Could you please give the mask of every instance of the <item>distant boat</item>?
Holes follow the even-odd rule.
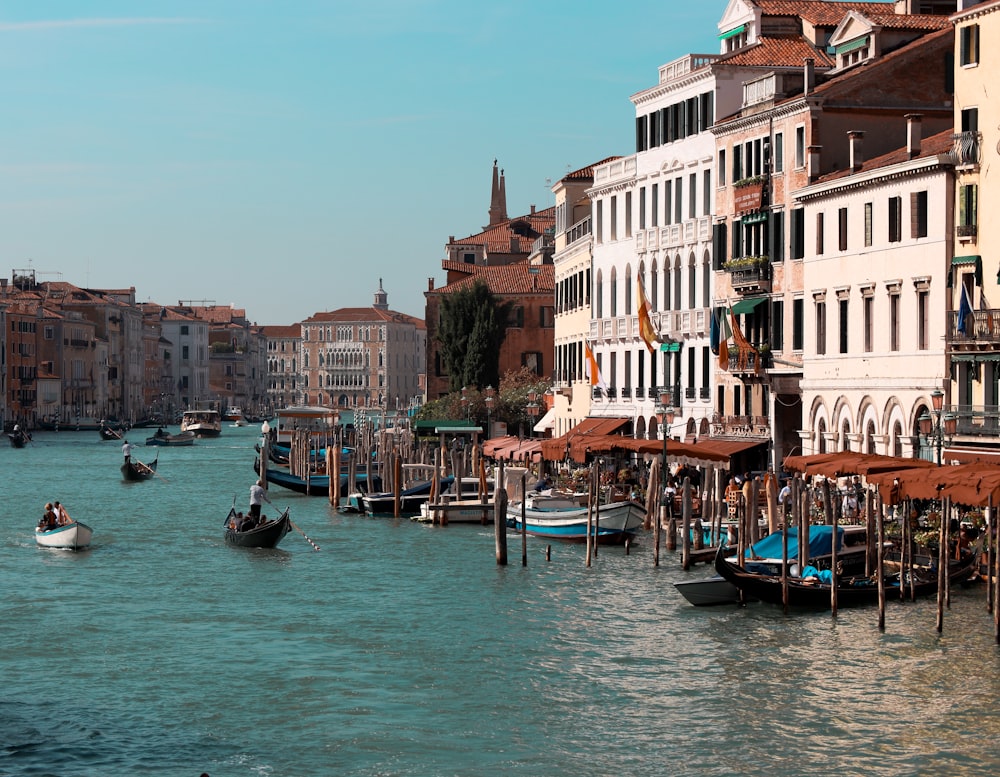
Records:
[[[74,521],[70,523],[46,530],[39,527],[35,528],[35,538],[38,545],[43,547],[76,550],[84,549],[90,545],[93,531],[89,526],[78,521]]]
[[[7,434],[11,447],[16,448],[24,448],[27,443],[31,441],[31,435],[28,433],[18,428],[17,430]]]
[[[145,446],[189,446],[193,444],[196,438],[194,432],[183,432],[179,434],[171,434],[166,432],[161,428],[152,436],[147,438],[145,442]]]
[[[221,433],[221,416],[216,410],[188,410],[183,413],[180,426],[181,432],[192,431],[196,437],[218,437]]]
[[[235,421],[243,419],[243,412],[241,408],[237,406],[229,406],[223,414],[223,420],[230,421]]]

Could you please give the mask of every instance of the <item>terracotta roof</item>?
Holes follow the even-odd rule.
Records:
[[[611,161],[617,160],[621,158],[619,155],[611,156],[587,166],[568,173],[562,177],[562,180],[585,180],[593,178],[593,171],[594,167],[605,164]]]
[[[932,31],[944,29],[953,29],[953,25],[948,16],[942,15],[920,14],[897,14],[881,12],[883,13],[864,14],[866,18],[885,29],[910,29]]]
[[[812,57],[817,68],[831,68],[836,63],[824,51],[813,46],[808,40],[801,36],[781,38],[763,37],[755,44],[718,60],[722,64],[750,67],[802,67],[804,58]]]
[[[359,322],[368,322],[389,323],[410,324],[419,329],[425,328],[424,320],[403,313],[371,307],[364,308],[343,308],[333,311],[318,312],[309,318],[304,319],[302,323],[346,322],[350,323]]]
[[[828,182],[853,175],[872,171],[902,163],[910,159],[907,148],[903,147],[863,162],[858,170],[847,169],[833,172],[819,177],[815,183]],[[922,139],[919,153],[914,158],[925,158],[950,152],[954,147],[954,131],[950,129]]]
[[[298,323],[291,325],[265,325],[260,328],[265,337],[269,339],[292,338],[296,338],[301,336],[301,327]]]
[[[752,0],[751,4],[761,8],[765,16],[784,16],[799,17],[813,25],[835,27],[841,22],[848,11],[855,10],[867,15],[871,14],[886,15],[894,8],[894,2],[828,2],[824,0]]]
[[[500,295],[521,296],[534,293],[550,294],[554,293],[554,266],[549,264],[537,265],[523,261],[505,265],[480,266],[453,262],[445,262],[445,269],[457,269],[468,273],[467,277],[435,289],[431,293],[449,292],[464,288],[470,287],[480,280],[484,281],[491,292]]]
[[[526,222],[535,233],[542,234],[555,227],[555,206],[510,219],[499,224],[489,227],[477,234],[461,239],[449,241],[449,245],[473,244],[486,246],[488,253],[530,253],[534,240],[533,238],[516,234],[510,225],[520,222]]]

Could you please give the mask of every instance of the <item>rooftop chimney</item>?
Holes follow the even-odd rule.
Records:
[[[907,114],[903,117],[907,120],[907,147],[908,157],[911,158],[918,156],[921,149],[922,114]]]
[[[856,171],[860,169],[863,163],[863,145],[864,131],[848,131],[849,145],[849,164],[851,170]]]
[[[810,57],[806,57],[804,60],[804,71],[803,94],[805,95],[810,93],[813,89],[815,85],[814,58]]]
[[[434,289],[434,278],[429,276],[428,281],[428,291],[433,291]]]

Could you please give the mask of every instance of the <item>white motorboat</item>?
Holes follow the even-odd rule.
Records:
[[[78,521],[74,521],[70,523],[46,530],[36,526],[35,533],[35,538],[38,545],[44,547],[77,550],[83,549],[89,546],[91,542],[93,531],[91,527]]]
[[[215,410],[188,410],[183,413],[180,427],[181,432],[192,432],[198,437],[216,437],[220,435],[222,426],[220,414]]]
[[[523,502],[515,501],[508,504],[507,523],[510,527],[540,537],[581,542],[586,541],[588,526],[588,506],[580,503],[580,498],[574,495],[566,497],[541,494],[528,496]],[[622,543],[642,529],[646,512],[644,506],[633,500],[601,504],[593,508],[590,514],[592,535],[602,544]]]

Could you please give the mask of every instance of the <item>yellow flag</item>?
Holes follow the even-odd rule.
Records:
[[[651,353],[655,351],[653,343],[658,340],[650,316],[650,307],[645,295],[642,283],[642,279],[639,275],[637,278],[637,294],[639,333],[647,348]]]

